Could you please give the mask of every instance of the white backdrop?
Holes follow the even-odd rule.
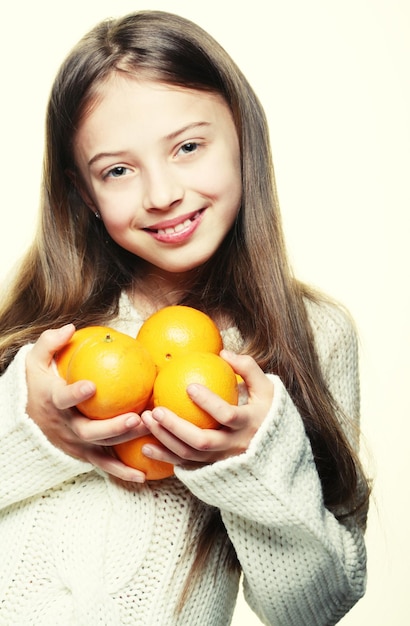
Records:
[[[407,522],[409,491],[406,476],[409,470],[409,288],[410,132],[410,96],[409,73],[410,49],[410,3],[406,0],[286,0],[255,0],[240,6],[236,0],[197,2],[190,0],[100,0],[93,4],[78,0],[62,3],[51,0],[16,0],[1,9],[1,168],[0,278],[4,278],[31,238],[36,218],[42,151],[44,110],[53,75],[68,50],[87,29],[102,18],[144,8],[168,9],[197,21],[223,44],[245,72],[263,102],[269,119],[279,193],[291,255],[298,275],[343,301],[356,319],[361,339],[362,411],[370,467],[376,479],[368,532],[369,578],[367,595],[342,621],[345,626],[404,626],[409,623],[408,596],[408,566],[410,555]],[[260,623],[240,598],[233,625],[254,626]]]

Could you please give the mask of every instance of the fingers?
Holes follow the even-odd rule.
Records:
[[[113,456],[102,447],[93,446],[88,449],[87,458],[88,462],[102,470],[104,472],[124,481],[141,483],[145,482],[146,477],[144,473],[138,470],[125,465],[115,457]]]
[[[183,462],[183,458],[180,454],[178,455],[170,450],[164,446],[149,443],[142,446],[142,453],[149,458],[153,459],[174,465],[179,465]],[[191,459],[191,454],[189,454],[189,463],[194,463]]]
[[[249,439],[245,430],[231,431],[225,428],[217,429],[201,429],[189,423],[184,432],[183,439],[175,436],[165,425],[171,425],[171,414],[166,417],[160,425],[157,420],[151,421],[144,412],[143,418],[151,431],[163,446],[157,446],[149,445],[142,448],[143,453],[150,458],[187,467],[193,467],[211,463],[233,456],[239,455],[247,449]],[[173,415],[176,420],[181,419]]]
[[[180,418],[166,408],[158,407],[151,411],[145,411],[141,416],[144,423],[152,434],[163,444],[167,451],[160,450],[161,456],[156,455],[159,451],[155,450],[155,458],[176,464],[187,461],[210,462],[226,456],[229,449],[230,455],[237,454],[245,449],[247,445],[241,442],[243,430],[234,431],[225,427],[218,429],[202,429],[188,421]]]
[[[52,400],[55,407],[59,410],[64,410],[73,407],[92,396],[96,391],[96,386],[92,381],[82,380],[69,385],[62,379],[60,379],[53,384],[52,393]]]
[[[152,434],[156,437],[163,447],[148,445],[143,447],[143,453],[150,457],[177,465],[189,462],[211,462],[217,449],[226,447],[220,440],[219,430],[202,429],[185,420],[180,418],[170,411],[162,407],[158,407],[151,411],[145,411],[141,416],[144,423]]]
[[[148,433],[148,429],[136,413],[129,413],[104,420],[92,420],[78,413],[67,420],[66,424],[77,437],[82,441],[88,444],[110,446],[142,436]]]
[[[136,482],[140,483],[145,481],[145,474],[133,468],[127,466],[114,456],[111,446],[147,434],[147,429],[137,414],[127,414],[104,420],[93,420],[71,411],[67,413],[64,423],[64,434],[59,434],[57,445],[67,453],[76,458],[90,463],[104,472],[124,481]]]

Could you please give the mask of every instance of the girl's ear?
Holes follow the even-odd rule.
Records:
[[[94,214],[96,211],[96,207],[83,182],[80,177],[75,171],[67,169],[66,174],[71,181],[79,195],[90,210],[92,210]]]

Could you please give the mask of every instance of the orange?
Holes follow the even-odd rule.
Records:
[[[68,343],[55,354],[54,358],[59,373],[62,378],[66,379],[68,364],[74,352],[84,340],[106,328],[102,326],[88,326],[75,331],[72,337]]]
[[[113,447],[118,457],[124,464],[144,472],[147,480],[156,480],[165,478],[174,474],[174,468],[172,464],[148,458],[143,454],[142,449],[143,445],[148,444],[159,444],[158,440],[153,435],[149,434],[144,436],[118,444]]]
[[[172,359],[184,353],[198,351],[219,354],[223,347],[222,339],[218,328],[212,319],[204,313],[194,308],[182,305],[173,305],[163,308],[154,313],[144,322],[139,331],[137,338],[148,350],[151,354],[157,367],[158,371]]]
[[[96,386],[96,393],[90,398],[78,404],[77,408],[88,417],[96,419],[106,419],[130,411],[141,412],[145,407],[151,395],[156,374],[156,368],[150,355],[144,347],[133,337],[108,327],[101,327],[100,331],[95,331],[79,345],[72,355],[68,364],[66,380],[69,384],[82,379],[91,380]]]
[[[236,375],[231,366],[218,355],[212,353],[198,352],[191,352],[173,359],[160,370],[155,381],[153,396],[155,406],[162,406],[168,408],[179,416],[202,428],[219,428],[220,424],[204,410],[194,403],[188,395],[186,389],[190,383],[200,383],[208,388],[230,404],[238,404],[238,385]]]

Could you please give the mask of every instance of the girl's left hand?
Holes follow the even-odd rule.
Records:
[[[243,379],[247,388],[248,400],[246,404],[235,406],[229,404],[203,386],[195,384],[188,387],[187,391],[192,400],[216,419],[221,425],[220,429],[202,429],[183,419],[164,407],[157,407],[150,411],[145,411],[141,416],[144,423],[163,446],[145,445],[142,452],[148,457],[187,467],[194,467],[215,462],[244,452],[269,411],[273,398],[273,383],[268,379],[252,357],[244,355],[239,355],[223,350],[221,355]]]

